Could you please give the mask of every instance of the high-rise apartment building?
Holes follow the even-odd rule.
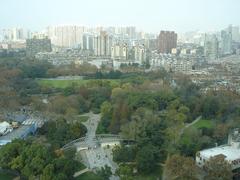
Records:
[[[136,37],[136,27],[132,26],[128,27],[126,27],[126,35],[127,33],[130,39],[135,39]]]
[[[47,36],[51,39],[52,43],[53,44],[60,47],[82,47],[83,41],[82,37],[85,30],[85,27],[79,26],[52,26],[47,28]]]
[[[112,46],[111,49],[111,59],[116,60],[128,60],[128,49],[127,44],[116,44]]]
[[[221,56],[227,55],[232,53],[232,30],[230,29],[226,30],[222,30],[221,33],[220,49],[220,52]]]
[[[235,42],[240,42],[240,35],[239,26],[233,26],[232,29],[232,40]]]
[[[13,41],[22,40],[24,39],[24,32],[22,28],[13,28],[12,30],[12,34],[13,38],[12,36]]]
[[[46,37],[42,39],[32,38],[34,39],[27,39],[26,42],[26,55],[29,57],[34,57],[37,53],[42,52],[51,52],[52,48],[51,47],[51,40]]]
[[[219,43],[216,35],[214,34],[212,35],[205,35],[204,48],[204,54],[208,61],[209,60],[216,60],[219,56]]]
[[[177,34],[173,31],[161,31],[158,38],[158,49],[159,53],[164,53],[166,54],[171,53],[172,49],[177,47]]]
[[[22,28],[13,28],[9,29],[3,29],[2,32],[3,40],[8,41],[15,41],[24,40],[27,36],[26,31]]]
[[[146,53],[145,46],[143,45],[137,45],[133,47],[134,53],[134,60],[140,62],[138,63],[143,64],[146,60]]]
[[[94,50],[94,46],[93,42],[94,36],[93,35],[88,33],[84,33],[83,36],[83,40],[82,49],[84,50],[88,50],[93,51]]]
[[[113,42],[113,37],[110,35],[105,31],[101,31],[100,34],[100,35],[94,37],[94,52],[95,56],[107,57],[109,56],[110,58],[111,54],[111,49]]]

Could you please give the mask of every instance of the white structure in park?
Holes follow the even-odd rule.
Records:
[[[5,135],[13,130],[12,126],[7,122],[5,121],[3,122],[1,122],[0,125],[0,135]]]
[[[235,129],[232,133],[229,134],[228,140],[228,144],[224,145],[209,149],[203,150],[197,153],[196,156],[196,162],[199,167],[203,167],[205,163],[206,162],[212,157],[218,156],[221,155],[225,157],[225,161],[226,160],[231,164],[232,168],[232,170],[234,170],[238,168],[240,168],[240,134],[239,129]]]

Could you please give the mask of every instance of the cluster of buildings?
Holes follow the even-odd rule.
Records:
[[[194,63],[193,58],[192,58],[188,56],[178,56],[170,54],[161,54],[155,53],[152,57],[150,61],[150,64],[153,69],[162,68],[169,72],[176,72],[186,73],[190,72],[193,68]]]
[[[45,51],[37,53],[35,56],[36,59],[43,61],[47,61],[52,64],[56,66],[64,65],[75,64],[80,64],[81,62],[86,60],[86,56],[82,55],[81,50],[77,49],[65,49],[61,51],[53,51],[49,52],[47,48]]]
[[[219,32],[204,33],[200,33],[196,36],[195,37],[194,42],[204,47],[204,56],[210,61],[218,60],[219,58],[227,56],[233,54],[239,54],[240,44],[240,36],[239,27],[230,25],[228,28],[224,29]]]
[[[26,52],[27,56],[35,57],[40,60],[47,60],[55,65],[69,64],[74,63],[78,64],[84,61],[95,62],[96,59],[102,60],[106,61],[107,59],[111,64],[115,64],[114,68],[121,67],[118,65],[124,63],[128,64],[134,63],[143,64],[146,60],[146,47],[144,43],[147,40],[137,39],[138,35],[135,27],[113,28],[113,27],[102,29],[104,28],[94,29],[87,29],[83,27],[71,26],[62,26],[58,27],[49,27],[45,37],[37,37],[27,40],[26,47]],[[76,53],[75,49],[78,49],[78,52]]]
[[[152,70],[160,67],[164,68],[168,71],[190,73],[194,68],[196,64],[201,64],[205,62],[216,61],[220,58],[236,54],[240,54],[240,37],[239,28],[234,26],[230,26],[220,32],[212,33],[208,33],[192,32],[180,35],[173,31],[161,31],[158,35],[149,33],[139,32],[136,28],[131,26],[127,27],[98,27],[92,28],[83,26],[67,25],[61,26],[53,26],[47,27],[44,31],[35,33],[25,32],[20,28],[15,28],[8,30],[4,29],[0,35],[2,41],[0,44],[0,56],[6,56],[9,52],[22,53],[29,57],[35,57],[40,60],[46,60],[56,65],[62,65],[74,63],[78,64],[84,62],[88,61],[99,66],[102,62],[113,65],[113,68],[119,68],[121,64],[129,64],[150,65]]]
[[[29,113],[24,112],[20,111],[22,112],[10,113],[3,113],[2,119],[6,120],[2,122],[0,122],[0,146],[1,146],[13,141],[15,139],[23,139],[27,137],[28,135],[33,134],[36,132],[37,128],[42,127],[42,126],[45,122],[45,120],[41,117],[37,117],[29,114]]]
[[[26,30],[22,28],[18,28],[15,27],[15,28],[6,29],[2,29],[0,35],[1,33],[0,40],[3,41],[19,41],[24,40],[32,37],[31,36],[31,35],[30,31]]]

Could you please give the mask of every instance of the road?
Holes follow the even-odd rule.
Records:
[[[86,122],[82,123],[86,126],[87,130],[85,141],[88,147],[88,149],[81,152],[82,155],[86,166],[90,169],[94,171],[98,169],[100,169],[106,165],[110,167],[113,175],[118,167],[117,164],[112,161],[112,158],[111,153],[108,152],[112,150],[111,149],[107,149],[100,146],[100,145],[96,140],[96,130],[100,121],[100,114],[93,114],[91,111],[90,113],[84,114],[84,116],[88,116],[89,118]],[[119,177],[112,175],[109,180],[119,180]]]
[[[86,126],[87,130],[85,141],[89,148],[93,148],[97,146],[95,139],[96,134],[96,130],[98,126],[98,124],[100,121],[100,115],[98,114],[94,114],[91,112],[86,114],[83,116],[88,116],[89,118],[86,122],[82,123]]]

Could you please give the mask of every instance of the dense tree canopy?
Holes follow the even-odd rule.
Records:
[[[74,160],[70,158],[65,158],[64,154],[60,155],[56,155],[54,151],[49,147],[22,140],[16,140],[4,146],[0,150],[0,167],[15,170],[28,179],[52,180],[66,180],[73,179],[73,174],[78,168],[80,164]]]

